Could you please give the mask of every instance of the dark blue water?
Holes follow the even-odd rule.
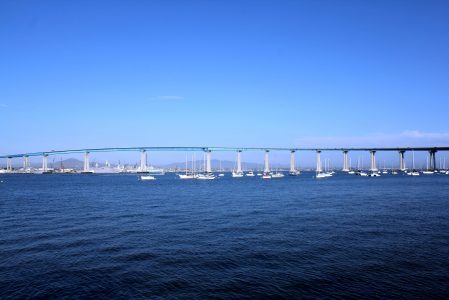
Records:
[[[449,176],[388,176],[368,178],[339,174],[332,178],[317,180],[305,172],[302,176],[264,181],[259,178],[220,178],[214,181],[181,181],[170,174],[149,182],[141,182],[131,175],[4,175],[0,177],[0,276],[0,298],[173,298],[223,298],[227,299],[262,298],[444,298],[449,296]]]

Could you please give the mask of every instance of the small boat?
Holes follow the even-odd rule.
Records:
[[[255,174],[258,176],[262,176],[264,174],[260,173]]]
[[[253,171],[248,171],[245,176],[252,177],[256,176],[255,175]]]
[[[300,171],[296,170],[295,171],[291,171],[289,172],[289,176],[296,176],[300,175]]]
[[[140,175],[140,180],[144,181],[149,180],[153,180],[157,179],[153,176],[149,175],[142,175],[141,177]]]
[[[330,177],[325,174],[327,173],[323,173],[319,172],[318,174],[317,172],[315,178],[325,178]]]
[[[351,170],[347,172],[349,173],[347,174],[355,174],[355,171]]]
[[[430,174],[434,174],[434,172],[432,171],[426,170],[421,172],[423,173],[421,174],[429,175]]]
[[[264,173],[263,172],[262,179],[271,179],[272,177],[272,175],[268,172]]]
[[[377,172],[372,172],[367,175],[370,177],[380,177],[381,175]]]
[[[244,174],[243,172],[233,171],[232,173],[232,177],[236,178],[241,177],[245,176],[244,175]]]
[[[417,171],[410,171],[412,172],[408,172],[407,175],[412,176],[418,176],[421,174]]]
[[[282,173],[277,172],[273,174],[272,173],[271,178],[283,178],[285,175]]]
[[[196,177],[196,179],[203,180],[212,180],[216,178],[214,175],[215,174],[209,173],[205,173],[201,174],[198,174]]]
[[[218,177],[224,177],[226,175],[224,173],[220,173],[219,172]]]
[[[399,173],[396,171],[392,171],[391,175],[392,174],[393,175],[397,175]]]
[[[195,179],[195,175],[193,174],[178,174],[178,177],[181,179]]]

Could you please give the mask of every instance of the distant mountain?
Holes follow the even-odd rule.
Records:
[[[211,160],[211,165],[212,169],[219,169],[221,164],[221,168],[225,170],[233,170],[236,166],[236,161],[229,161]],[[172,163],[164,165],[156,165],[159,167],[166,169],[185,169],[185,162],[175,162],[177,163]],[[245,170],[251,169],[254,170],[259,169],[263,169],[263,163],[258,163],[242,162],[242,168]],[[196,168],[202,168],[205,163],[201,160],[196,160],[195,163]],[[188,161],[188,168],[191,169],[192,167],[192,161]],[[286,168],[287,166],[280,165],[279,168]]]
[[[48,165],[51,168],[61,168],[61,165],[63,168],[72,169],[82,169],[84,166],[84,162],[80,160],[72,158],[71,158],[60,161],[51,161],[49,158]]]
[[[60,161],[49,158],[48,163],[48,168],[54,168],[58,169],[62,166],[63,168],[76,169],[81,170],[84,166],[84,162],[78,159],[70,158]],[[220,168],[220,165],[223,170],[232,170],[237,166],[235,161],[222,160],[224,161],[216,160],[211,160],[211,164],[212,168],[216,170]],[[185,169],[185,162],[173,162],[175,163],[163,164],[156,164],[153,166],[166,169]],[[242,166],[243,170],[263,170],[263,162],[261,163],[242,162]],[[201,169],[204,164],[203,160],[195,160],[195,169]],[[42,164],[38,162],[34,162],[30,165],[35,168],[41,168]],[[288,165],[279,165],[273,166],[270,167],[288,168]],[[192,167],[192,161],[188,161],[188,168],[191,169]],[[98,163],[98,167],[103,167],[106,165],[103,163]],[[14,167],[22,167],[22,164],[17,163]],[[96,163],[91,161],[91,165],[93,168]]]

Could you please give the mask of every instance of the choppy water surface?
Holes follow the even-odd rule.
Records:
[[[212,181],[182,181],[169,174],[150,182],[142,182],[132,175],[2,175],[0,186],[0,299],[31,297],[52,298],[252,298],[441,298],[449,296],[449,176],[385,176],[377,178],[364,178],[341,174],[319,181],[305,172],[302,176],[265,181],[259,178],[222,178]]]

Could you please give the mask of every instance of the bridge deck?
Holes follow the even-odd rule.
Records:
[[[364,151],[449,151],[449,147],[387,147],[383,148],[379,147],[365,148],[290,148],[268,147],[148,147],[145,146],[141,147],[125,147],[103,148],[70,149],[68,150],[55,150],[39,152],[23,153],[6,155],[0,156],[0,158],[30,157],[34,156],[55,155],[75,153],[96,152],[114,152],[137,151],[145,150],[146,151],[240,151],[287,151]]]

